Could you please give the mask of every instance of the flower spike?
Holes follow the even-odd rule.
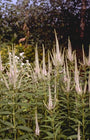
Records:
[[[37,113],[37,109],[35,112],[35,120],[36,126],[35,133],[38,137],[40,135],[40,131],[38,122]]]
[[[55,103],[53,104],[52,100],[51,91],[50,84],[49,87],[49,101],[47,106],[45,102],[44,103],[45,105],[48,110],[51,110],[55,108],[56,102],[57,98],[56,100],[56,93],[54,99]]]
[[[75,54],[75,87],[76,91],[80,96],[82,93],[82,88],[79,83],[79,72],[77,66],[77,59]]]

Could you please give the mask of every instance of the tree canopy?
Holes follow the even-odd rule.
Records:
[[[58,35],[59,42],[64,45],[66,45],[68,36],[70,36],[72,43],[74,47],[78,47],[78,45],[74,43],[79,41],[80,45],[82,43],[84,43],[87,47],[90,42],[89,36],[90,34],[90,9],[89,0],[74,0],[76,1],[70,0],[17,0],[16,4],[13,3],[12,0],[5,0],[1,1],[0,2],[0,40],[4,42],[13,41],[11,42],[18,43],[21,38],[25,38],[25,42],[33,45],[36,43],[40,44],[38,45],[44,44],[48,47],[51,47],[54,42],[55,39],[54,34],[54,29],[55,29]],[[84,26],[84,30],[82,30],[83,28]]]

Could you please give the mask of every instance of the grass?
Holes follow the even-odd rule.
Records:
[[[60,50],[58,40],[55,32],[56,43],[56,47],[50,53],[48,50],[48,64],[46,64],[45,59],[45,49],[43,46],[43,56],[42,61],[43,62],[39,63],[38,49],[36,46],[35,53],[35,62],[32,64],[27,61],[26,63],[22,63],[22,59],[18,59],[13,48],[11,54],[9,50],[9,56],[7,64],[2,64],[2,58],[0,54],[0,115],[0,140],[4,140],[8,139],[15,140],[78,140],[90,140],[90,132],[89,128],[90,124],[90,46],[89,49],[89,56],[87,59],[84,53],[84,48],[82,49],[83,55],[83,62],[77,61],[76,54],[72,50],[70,40],[68,40],[68,49]]]

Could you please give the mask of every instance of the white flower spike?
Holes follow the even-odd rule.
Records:
[[[81,140],[80,135],[80,124],[78,124],[78,130],[77,139],[80,140]]]
[[[35,71],[36,75],[40,78],[40,68],[39,63],[38,52],[37,47],[36,45],[35,52]]]
[[[35,112],[35,120],[36,126],[35,133],[38,137],[40,135],[40,131],[38,122],[37,113],[37,109]]]
[[[82,95],[82,88],[79,83],[79,72],[77,66],[77,59],[75,54],[75,86],[76,92],[80,95]]]
[[[68,60],[72,62],[74,59],[74,53],[72,52],[71,41],[70,43],[70,38],[68,36],[68,47],[67,54],[67,58],[70,59]]]
[[[43,45],[43,68],[42,72],[45,77],[47,74],[45,61],[45,49]]]
[[[56,93],[54,99],[54,105],[52,101],[51,91],[50,84],[49,86],[49,101],[47,106],[45,103],[44,101],[44,103],[47,109],[50,110],[54,109],[56,104],[56,99],[57,101],[56,97]]]

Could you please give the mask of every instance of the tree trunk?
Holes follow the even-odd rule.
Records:
[[[82,4],[81,15],[81,21],[80,26],[81,30],[80,31],[80,38],[83,39],[84,37],[85,25],[85,17],[86,5],[86,0],[82,0]]]

